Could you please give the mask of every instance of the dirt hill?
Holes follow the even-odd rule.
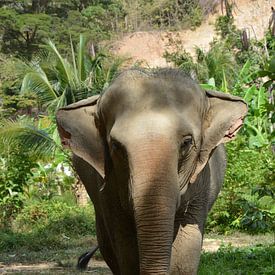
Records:
[[[183,45],[184,49],[194,55],[194,46],[198,46],[203,49],[207,50],[209,48],[209,44],[213,39],[215,35],[214,27],[214,23],[217,17],[222,14],[220,6],[217,6],[215,12],[208,17],[197,30],[186,30],[175,32],[160,31],[150,32],[137,32],[124,36],[121,40],[117,41],[113,44],[113,50],[115,54],[131,58],[130,65],[140,61],[144,66],[155,67],[164,67],[168,65],[163,57],[165,50],[169,49],[169,39],[179,41],[179,44]],[[268,23],[271,12],[271,6],[275,6],[275,0],[235,0],[236,5],[233,13],[236,26],[240,29],[248,29],[251,38],[261,39],[268,27]]]

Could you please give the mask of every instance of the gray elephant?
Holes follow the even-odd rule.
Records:
[[[57,122],[62,144],[72,150],[74,166],[85,186],[95,208],[98,244],[103,257],[114,274],[131,275],[140,274],[144,275],[155,274],[196,274],[199,263],[204,227],[207,215],[221,188],[226,166],[226,157],[223,143],[232,140],[241,126],[247,111],[247,106],[241,98],[214,91],[204,91],[190,78],[177,70],[163,69],[150,72],[134,69],[122,72],[100,96],[94,96],[66,107],[58,111]]]

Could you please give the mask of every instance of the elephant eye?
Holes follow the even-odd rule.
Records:
[[[181,143],[180,149],[182,153],[185,153],[191,148],[193,144],[193,140],[191,136],[188,136],[184,137],[184,138]]]
[[[121,143],[115,139],[111,138],[110,143],[110,148],[111,152],[117,155],[123,155],[125,150],[124,151],[124,147]]]
[[[117,141],[113,139],[111,141],[111,149],[112,151],[116,151],[120,150],[121,146],[121,144]]]
[[[127,158],[127,154],[124,145],[118,141],[112,138],[110,142],[110,147],[111,155],[112,159],[113,157],[119,160],[120,165],[124,165],[126,168],[128,159]]]

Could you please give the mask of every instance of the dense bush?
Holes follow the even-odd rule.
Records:
[[[226,232],[235,229],[242,229],[253,233],[270,231],[274,230],[275,209],[274,202],[275,186],[271,184],[275,182],[274,171],[274,157],[270,149],[265,147],[258,150],[253,150],[247,146],[244,138],[240,137],[235,141],[227,145],[227,155],[228,161],[226,175],[222,190],[208,218],[207,230],[222,232]]]
[[[187,52],[184,49],[184,44],[181,48],[178,44],[177,49],[179,50],[175,52],[170,52],[166,51],[164,55],[167,61],[171,63],[185,72],[189,73],[197,80],[201,83],[206,83],[209,79],[213,79],[217,87],[224,85],[225,81],[229,87],[233,87],[234,80],[237,76],[238,69],[238,65],[231,50],[227,46],[223,41],[215,40],[211,44],[210,50],[206,52],[199,48],[196,48],[196,55],[193,57]],[[172,41],[172,45],[179,42],[175,41]]]
[[[15,214],[20,210],[23,205],[23,192],[27,185],[29,180],[32,175],[32,169],[37,166],[36,160],[27,153],[22,152],[20,149],[12,147],[3,154],[3,151],[0,157],[0,171],[1,169],[0,178],[0,222],[3,225],[8,224]]]
[[[12,226],[8,229],[0,229],[0,250],[12,250],[24,247],[29,251],[35,251],[53,248],[61,248],[69,242],[71,238],[77,239],[79,236],[91,235],[95,236],[95,218],[93,208],[89,205],[83,208],[78,207],[73,199],[66,195],[66,196],[50,200],[38,201],[34,201],[29,200],[22,211],[16,217],[13,221]]]

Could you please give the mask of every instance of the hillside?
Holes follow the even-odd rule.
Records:
[[[202,24],[202,25],[194,30],[186,30],[174,32],[161,31],[147,32],[135,32],[127,35],[113,43],[113,50],[117,55],[124,56],[131,58],[130,64],[137,62],[142,62],[144,66],[155,67],[163,67],[168,65],[166,61],[163,57],[165,50],[173,50],[168,44],[171,39],[181,44],[186,51],[192,54],[194,53],[194,45],[206,50],[209,48],[209,44],[215,36],[214,23],[217,17],[222,14],[220,6],[217,6],[215,12],[209,16]],[[251,38],[261,39],[268,26],[269,18],[271,14],[271,6],[275,4],[274,0],[235,0],[236,5],[233,11],[236,26],[240,29],[247,29]]]

